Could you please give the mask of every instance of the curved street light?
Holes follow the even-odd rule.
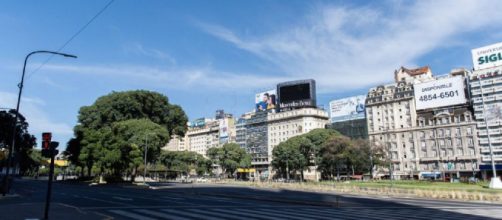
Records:
[[[12,137],[12,144],[10,147],[7,164],[7,168],[6,175],[4,181],[4,188],[3,195],[5,195],[7,191],[8,192],[10,187],[8,186],[9,182],[9,178],[12,160],[12,155],[14,150],[17,125],[17,123],[16,123],[18,119],[20,102],[23,87],[24,83],[24,79],[27,61],[30,56],[39,53],[45,53],[67,57],[73,58],[77,58],[77,56],[69,54],[52,51],[40,50],[37,51],[34,51],[30,53],[25,57],[21,81],[18,85],[19,91],[18,95],[16,108],[14,122],[12,132],[13,130]]]

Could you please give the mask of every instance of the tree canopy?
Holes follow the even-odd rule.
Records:
[[[12,164],[19,164],[20,170],[21,175],[27,171],[35,166],[37,162],[32,159],[31,154],[32,150],[36,145],[36,139],[33,135],[28,132],[29,125],[25,118],[22,114],[18,114],[18,121],[16,125],[15,144]],[[12,129],[14,124],[15,114],[15,110],[8,111],[0,111],[0,131],[0,148],[4,147],[9,150],[12,143],[13,131]],[[7,165],[7,155],[3,155],[0,161],[0,167],[3,167]]]
[[[374,165],[380,163],[384,154],[380,152],[379,148],[371,147],[367,140],[353,140],[340,134],[336,131],[331,129],[314,129],[308,133],[290,138],[276,146],[273,150],[273,158],[272,165],[278,171],[278,175],[284,176],[289,168],[290,176],[300,172],[300,178],[303,179],[303,171],[316,166],[321,173],[322,177],[326,179],[331,179],[343,172],[350,175],[371,171]]]
[[[251,156],[242,148],[238,144],[234,143],[227,143],[221,147],[208,149],[207,155],[211,159],[214,164],[220,165],[223,170],[223,173],[228,174],[226,175],[232,176],[238,168],[247,168],[251,166]]]
[[[160,148],[168,142],[172,134],[184,135],[186,129],[187,117],[180,106],[170,104],[167,97],[156,92],[141,90],[114,92],[97,99],[93,105],[81,107],[78,117],[78,123],[74,129],[75,137],[68,142],[65,153],[75,165],[87,168],[87,174],[91,175],[92,168],[96,168],[102,173],[112,175],[119,175],[126,171],[131,173],[133,177],[142,161],[145,146],[148,145],[147,156],[147,161],[155,161],[160,154]]]

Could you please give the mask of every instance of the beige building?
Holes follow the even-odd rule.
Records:
[[[389,166],[394,178],[420,178],[434,176],[435,178],[440,174],[448,176],[472,175],[472,172],[477,170],[476,163],[479,156],[476,134],[476,124],[473,120],[473,116],[468,103],[445,107],[417,110],[415,104],[414,85],[418,83],[436,80],[427,66],[415,69],[407,69],[403,67],[395,71],[395,83],[375,87],[370,89],[366,101],[366,113],[369,138],[372,144],[383,147],[388,157],[391,161],[388,166],[380,167],[378,171],[373,173],[379,176],[389,176]],[[468,72],[455,70],[448,77],[461,75],[465,78]]]
[[[181,137],[177,135],[173,135],[168,143],[162,149],[162,150],[171,151],[183,151],[188,150],[185,143],[185,136]]]
[[[218,119],[212,119],[202,118],[190,123],[189,123],[187,131],[184,137],[180,137],[175,134],[163,149],[170,151],[192,151],[207,157],[207,149],[214,147],[219,147],[226,143],[234,143],[236,139],[235,119],[230,114],[226,114]]]
[[[219,124],[217,120],[207,122],[204,126],[200,127],[189,127],[186,133],[186,145],[188,150],[195,152],[204,156],[208,156],[206,154],[208,149],[214,147],[219,147]]]
[[[328,113],[322,109],[312,108],[300,108],[282,112],[275,113],[257,112],[246,122],[246,149],[252,156],[252,165],[256,168],[258,175],[264,178],[272,178],[274,174],[271,166],[272,156],[272,152],[275,146],[284,141],[292,137],[304,134],[316,128],[324,128],[328,122]],[[315,171],[304,173],[306,179],[315,179]]]

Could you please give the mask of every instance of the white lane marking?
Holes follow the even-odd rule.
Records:
[[[270,216],[275,218],[276,220],[277,218],[290,219],[303,220],[306,218],[302,217],[299,217],[293,216],[288,213],[284,211],[279,211],[272,213],[267,210],[267,211],[252,210],[246,209],[235,209],[238,211],[244,211],[256,214],[257,215],[262,215],[266,213],[267,216]],[[312,217],[314,217],[313,215]],[[261,216],[260,217],[261,219]]]
[[[127,198],[123,197],[113,196],[112,198],[119,200],[127,201],[131,201],[134,199],[130,198]]]
[[[123,216],[134,219],[139,220],[154,220],[156,219],[152,218],[144,216],[139,215],[131,212],[120,210],[109,210],[109,212]]]
[[[170,199],[179,200],[186,200],[183,198],[174,197],[166,196],[162,196],[162,198]]]
[[[203,219],[208,220],[220,220],[220,218],[216,218],[205,215],[203,215],[195,213],[191,213],[185,210],[181,211],[183,210],[164,209],[162,209],[162,211],[179,215],[189,216],[195,218]]]
[[[144,209],[138,209],[133,211],[139,212],[150,215],[157,217],[170,219],[185,220],[189,220],[188,218],[180,217],[181,216],[171,215],[166,213],[160,212]]]
[[[254,213],[249,213],[245,211],[241,211],[224,209],[213,209],[220,212],[224,212],[229,213],[236,215],[235,217],[239,218],[237,219],[243,218],[243,216],[253,217],[260,216],[258,217],[262,219],[275,220],[279,218],[275,217],[272,217],[268,216],[268,213],[262,213],[258,214]],[[281,218],[284,218],[286,216],[281,216]]]
[[[238,217],[233,214],[228,213],[228,214],[221,213],[216,210],[210,210],[192,209],[187,209],[193,212],[196,212],[201,214],[212,215],[217,216],[223,218],[230,218],[242,220],[253,220],[256,218],[247,218],[242,216],[238,216]]]
[[[317,219],[324,219],[329,220],[334,218],[332,217],[328,217],[319,215],[319,213],[316,213],[299,211],[296,209],[285,209],[286,213],[296,216],[302,216],[305,218],[310,219],[314,217]],[[280,213],[279,212],[278,210],[270,209],[259,209],[257,210],[262,210],[266,212]]]

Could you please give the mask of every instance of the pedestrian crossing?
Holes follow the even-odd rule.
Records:
[[[149,209],[143,208],[121,209],[113,209],[105,211],[107,215],[117,219],[149,220],[164,219],[182,220],[199,219],[210,220],[229,219],[242,220],[261,219],[265,220],[284,219],[300,220],[309,219],[331,220],[336,219],[350,220],[369,219],[381,220],[400,219],[412,219],[427,220],[436,219],[455,220],[502,219],[502,210],[495,208],[457,208],[453,207],[437,209],[427,208],[408,207],[398,208],[338,208],[316,207],[270,207],[266,208],[260,207],[202,207],[185,208],[161,208]]]

